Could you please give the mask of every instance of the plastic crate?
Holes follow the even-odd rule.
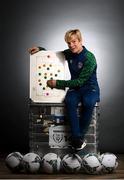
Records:
[[[62,156],[70,151],[68,147],[70,134],[68,126],[68,123],[65,110],[65,107],[63,103],[58,103],[60,104],[54,103],[32,103],[32,101],[29,105],[29,142],[30,152],[35,152],[41,155],[45,154],[49,152],[53,152],[57,153]],[[85,138],[87,142],[87,146],[83,149],[83,154],[86,154],[92,152],[98,153],[98,119],[100,114],[99,111],[99,104],[97,103],[94,108],[92,118],[92,120]],[[77,112],[80,117],[81,106],[79,105]],[[63,131],[63,128],[68,129]]]

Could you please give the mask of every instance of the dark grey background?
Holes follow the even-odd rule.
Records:
[[[100,110],[101,114],[99,122],[99,147],[101,151],[117,153],[124,153],[124,145],[123,141],[124,133],[124,84],[123,70],[124,64],[124,48],[122,42],[124,42],[124,17],[123,0],[45,0],[17,0],[10,1],[4,0],[4,3],[1,7],[1,38],[0,49],[1,53],[0,58],[0,102],[1,106],[0,121],[0,151],[4,152],[17,150],[23,152],[28,151],[28,109],[29,87],[29,55],[27,51],[28,48],[34,46],[41,46],[54,51],[66,49],[67,45],[64,41],[64,35],[67,30],[74,28],[79,28],[83,34],[84,40],[84,45],[95,54],[98,65],[98,78],[101,89],[101,97]]]

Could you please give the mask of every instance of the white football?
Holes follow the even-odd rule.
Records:
[[[11,153],[6,157],[5,162],[6,165],[11,171],[16,172],[22,170],[23,167],[22,164],[23,155],[19,152],[13,152]]]
[[[106,152],[108,153],[103,153],[100,157],[101,162],[102,166],[102,171],[106,173],[110,173],[114,171],[117,167],[118,166],[117,157],[112,153],[110,153]]]
[[[90,154],[85,155],[82,160],[82,167],[86,173],[91,174],[99,174],[101,172],[102,166],[100,162],[99,157],[97,154],[93,153],[88,153]]]
[[[25,154],[23,158],[23,167],[25,171],[25,172],[32,173],[37,173],[40,169],[41,158],[40,157],[38,154],[31,152],[26,154]]]
[[[48,153],[44,155],[42,159],[41,166],[41,168],[43,172],[51,174],[52,173],[58,173],[60,171],[61,167],[61,159],[57,154],[53,153]]]
[[[77,154],[67,154],[63,157],[62,162],[62,167],[65,172],[70,173],[75,173],[79,172],[79,171],[81,168],[82,161],[81,157]]]

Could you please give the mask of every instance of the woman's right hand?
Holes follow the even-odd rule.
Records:
[[[33,48],[29,48],[28,51],[31,55],[37,53],[39,51],[39,47],[31,47]]]

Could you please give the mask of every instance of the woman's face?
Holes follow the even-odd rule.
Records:
[[[82,50],[83,49],[82,45],[82,41],[79,41],[79,40],[76,35],[72,35],[70,39],[69,39],[67,43],[70,50],[74,53],[75,53],[79,54]]]

